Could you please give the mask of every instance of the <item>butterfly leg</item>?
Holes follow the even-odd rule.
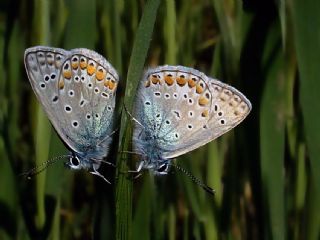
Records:
[[[135,180],[139,178],[141,175],[142,177],[142,173],[136,170],[129,170],[128,173],[136,173],[136,175],[132,178]]]
[[[141,161],[137,169],[135,170],[130,170],[127,172],[132,173],[140,173],[144,163],[145,162]]]
[[[119,129],[120,128],[117,128],[113,131],[107,136],[103,139],[99,141],[97,145],[99,145],[109,138],[116,133]]]
[[[135,176],[132,178],[135,180],[142,176],[142,173],[141,172],[139,173]]]
[[[116,165],[110,162],[104,160],[91,158],[93,160],[99,163],[104,163],[109,165],[113,167],[116,167]]]
[[[94,165],[93,167],[93,171],[89,172],[92,174],[100,177],[105,181],[110,184],[112,183],[106,179],[102,174],[97,171],[97,169],[95,169]]]
[[[141,170],[143,166],[144,163],[142,162],[141,161],[137,169],[135,170],[128,170],[128,173],[136,173],[137,175],[132,178],[135,179],[136,179],[140,177],[141,176],[142,176]]]
[[[145,128],[145,126],[144,126],[130,113],[127,109],[124,103],[124,108],[127,114],[130,116],[131,120],[132,120],[142,127],[143,128]]]

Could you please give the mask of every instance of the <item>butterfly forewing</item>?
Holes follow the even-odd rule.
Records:
[[[73,151],[80,153],[91,152],[97,158],[101,158],[107,154],[107,145],[111,142],[108,136],[112,131],[112,119],[115,103],[115,93],[118,82],[118,75],[112,66],[100,55],[93,51],[86,49],[75,49],[68,51],[61,49],[46,47],[35,47],[26,50],[25,57],[25,64],[29,78],[38,99],[41,103],[51,122],[60,136]],[[99,144],[101,148],[105,148],[102,150],[96,150]]]

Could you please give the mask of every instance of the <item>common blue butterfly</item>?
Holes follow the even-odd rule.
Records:
[[[251,109],[251,103],[244,95],[234,88],[215,79],[209,77],[197,70],[191,68],[180,66],[162,66],[147,70],[139,86],[133,113],[135,120],[135,126],[133,136],[134,151],[141,156],[141,160],[138,166],[137,171],[144,169],[148,169],[157,174],[167,174],[172,159],[195,149],[215,139],[233,128],[246,118]]]
[[[113,132],[113,119],[115,104],[116,91],[119,79],[117,72],[107,60],[99,54],[91,50],[82,48],[67,51],[63,49],[41,46],[37,46],[25,50],[25,67],[33,90],[49,119],[62,140],[71,151],[68,162],[65,164],[72,169],[85,169],[103,178],[107,181],[97,170],[103,160],[107,156],[111,140],[111,136]]]

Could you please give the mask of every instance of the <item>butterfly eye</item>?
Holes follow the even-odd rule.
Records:
[[[80,161],[78,157],[76,156],[71,156],[69,159],[70,162],[70,166],[73,167],[78,167],[80,165]]]
[[[158,173],[162,174],[166,174],[168,169],[168,164],[164,163],[166,164],[161,164],[159,168],[157,170]]]

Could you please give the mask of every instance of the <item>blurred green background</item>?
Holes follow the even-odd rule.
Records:
[[[0,0],[0,239],[185,239],[320,239],[320,0],[307,0],[242,1],[238,0],[139,0],[134,1],[114,0]],[[73,172],[64,168],[62,162],[57,163],[30,180],[20,177],[21,173],[55,156],[68,152],[54,131],[36,100],[24,70],[23,57],[25,48],[35,45],[45,45],[69,49],[80,47],[94,49],[108,59],[117,70],[122,78],[117,100],[125,102],[130,111],[135,90],[143,70],[149,66],[176,64],[194,67],[235,87],[245,94],[252,103],[253,109],[247,119],[237,127],[217,140],[177,159],[179,164],[216,190],[216,196],[212,197],[181,173],[172,171],[169,175],[155,178],[146,173],[134,180],[122,172],[135,166],[131,155],[117,154],[118,150],[131,149],[131,129],[127,114],[117,115],[120,131],[114,142],[109,161],[118,161],[119,167],[116,171],[105,165],[102,171],[114,184],[110,185],[86,172]]]

